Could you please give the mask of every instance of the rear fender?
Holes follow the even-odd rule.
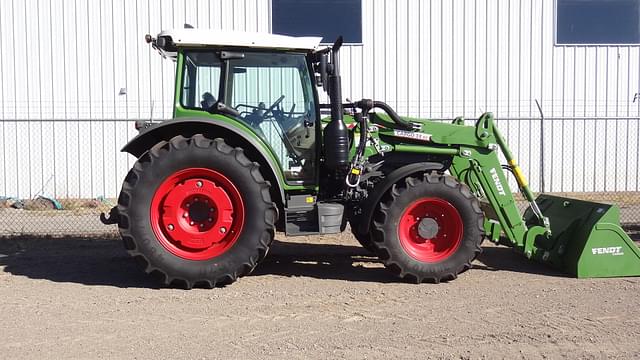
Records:
[[[365,234],[369,233],[369,228],[376,208],[384,195],[394,184],[408,176],[414,174],[420,174],[432,171],[444,170],[444,165],[436,162],[420,162],[403,166],[392,171],[380,182],[374,188],[366,199],[360,204],[361,211],[356,222],[357,226],[356,231],[361,234]]]
[[[272,185],[272,199],[278,203],[278,207],[281,208],[284,200],[284,192],[283,175],[277,162],[271,158],[269,148],[256,136],[252,136],[246,131],[239,131],[237,126],[218,120],[209,118],[178,118],[159,123],[143,130],[123,147],[121,151],[129,153],[139,158],[153,146],[163,140],[167,141],[178,135],[189,137],[199,133],[211,138],[223,138],[230,146],[243,148],[248,158],[260,164],[262,174]],[[278,195],[278,199],[273,195]]]

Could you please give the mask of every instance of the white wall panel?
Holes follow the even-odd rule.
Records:
[[[342,48],[343,95],[353,100],[369,96],[389,103],[402,114],[446,120],[461,115],[474,120],[484,111],[493,111],[536,191],[541,189],[541,174],[544,174],[544,191],[638,191],[640,101],[633,98],[640,90],[640,52],[638,46],[554,46],[554,1],[548,0],[363,0],[363,44]],[[172,114],[174,63],[160,58],[143,40],[144,35],[188,23],[198,27],[268,32],[270,28],[270,0],[0,0],[0,142],[2,147],[0,195],[26,197],[42,192],[60,197],[114,197],[133,159],[117,151],[135,132],[129,119],[169,119]],[[535,100],[539,101],[547,119],[542,126]],[[539,149],[544,139],[543,159]]]

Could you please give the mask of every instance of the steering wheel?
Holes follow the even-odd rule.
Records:
[[[281,95],[263,114],[263,117],[265,117],[269,114],[273,112],[278,105],[282,102],[285,97],[285,95]]]

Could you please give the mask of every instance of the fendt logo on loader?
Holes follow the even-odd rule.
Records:
[[[592,248],[592,254],[595,255],[601,255],[610,254],[616,256],[620,255],[624,255],[624,252],[622,251],[622,247],[618,246],[613,246],[615,247],[610,247]]]
[[[495,184],[499,194],[504,196],[505,195],[506,195],[504,188],[499,178],[496,168],[492,168],[490,171],[490,173]]]

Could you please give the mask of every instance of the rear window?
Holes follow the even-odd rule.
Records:
[[[184,79],[181,97],[181,102],[184,107],[192,108],[207,109],[211,107],[219,98],[221,63],[217,55],[213,52],[204,52],[193,51],[189,52],[185,52],[185,56],[183,72]]]

